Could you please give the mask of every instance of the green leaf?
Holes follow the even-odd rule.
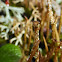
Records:
[[[19,47],[12,44],[7,44],[3,46],[0,48],[0,62],[19,62],[20,59],[22,55],[21,53],[21,49]]]

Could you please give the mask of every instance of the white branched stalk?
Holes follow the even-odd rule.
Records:
[[[13,28],[10,30],[13,31],[15,35],[15,37],[10,40],[10,43],[14,42],[15,40],[16,42],[15,45],[18,45],[19,42],[21,45],[23,45],[22,36],[23,36],[23,34],[25,34],[25,29],[24,28],[25,28],[25,23],[24,22],[19,22],[18,23],[16,22],[16,25],[13,26]],[[26,37],[29,38],[28,34],[26,34]],[[21,25],[21,27],[18,26]],[[16,31],[18,32],[16,33]],[[18,30],[18,31],[17,30]]]
[[[22,8],[8,6],[4,3],[1,1],[0,2],[0,9],[1,11],[4,10],[6,14],[6,17],[2,17],[4,18],[4,22],[8,23],[9,21],[13,22],[13,19],[10,15],[9,9],[10,10],[12,11],[14,16],[19,20],[17,21],[22,21],[23,19],[21,15],[22,14],[24,13],[24,8],[20,7]],[[2,21],[0,18],[0,23]]]
[[[34,10],[33,11],[31,17],[29,19],[30,22],[34,17],[35,22],[36,20],[37,22],[37,19],[41,20],[40,14],[38,10],[37,10],[39,8],[37,8]]]
[[[5,12],[6,16],[2,15],[1,17],[0,15],[0,23],[2,23],[2,26],[0,25],[1,30],[0,37],[5,38],[5,40],[7,40],[9,36],[8,37],[8,33],[11,29],[14,31],[11,32],[15,31],[13,30],[15,28],[17,28],[17,26],[14,27],[13,29],[12,28],[11,27],[13,23],[14,19],[15,18],[13,18],[14,17],[19,21],[21,22],[23,19],[24,18],[20,15],[24,13],[24,8],[20,7],[22,8],[8,6],[0,0],[0,11],[4,10],[3,11]],[[10,11],[8,10],[11,10],[12,11],[14,16],[12,17],[11,14],[10,16]],[[18,24],[17,23],[17,25],[18,25]],[[7,30],[4,30],[5,29]]]
[[[32,7],[33,11],[31,17],[29,19],[30,22],[34,17],[35,22],[36,20],[37,22],[37,19],[41,20],[41,15],[38,10],[38,8],[35,8],[31,2],[30,5]]]
[[[1,38],[5,38],[5,40],[8,40],[8,33],[10,29],[9,28],[9,27],[2,25],[0,25],[1,32],[0,35]]]
[[[22,35],[26,32],[23,30],[18,36],[11,39],[10,42],[11,43],[14,41],[16,41],[15,45],[18,45],[20,42],[21,46],[23,44],[22,37]]]

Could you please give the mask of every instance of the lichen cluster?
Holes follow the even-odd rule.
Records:
[[[0,12],[4,11],[3,12],[5,13],[2,15],[0,15],[0,38],[4,38],[7,41],[9,41],[9,43],[12,43],[16,45],[17,47],[17,45],[21,48],[22,52],[22,59],[21,57],[20,62],[32,62],[30,61],[34,62],[32,61],[37,62],[52,62],[50,61],[57,62],[62,62],[62,1],[60,0],[10,0],[12,1],[9,0],[9,2],[9,6],[0,0]],[[12,6],[12,3],[14,4]],[[18,6],[19,3],[19,8]],[[32,59],[34,58],[35,60]],[[13,2],[11,3],[10,2]]]

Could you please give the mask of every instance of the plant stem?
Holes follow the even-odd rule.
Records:
[[[62,51],[61,51],[60,62],[62,62]]]
[[[51,2],[51,0],[48,0],[48,6],[49,10],[48,8],[49,12],[49,15],[51,19],[52,32],[52,38],[54,39],[56,35],[57,45],[59,41],[60,43],[59,35],[57,31],[56,25],[55,22],[56,21],[53,15],[52,7]]]
[[[28,0],[24,0],[24,2],[27,9],[29,5],[28,4]]]
[[[58,62],[58,55],[57,57],[58,50],[55,50],[54,62]]]
[[[61,8],[61,13],[60,20],[58,32],[60,36],[60,34],[62,23],[62,10]]]
[[[45,20],[45,7],[46,9],[44,2],[44,0],[42,0],[41,5],[42,3],[42,7],[41,16],[42,21],[41,19],[41,41],[43,36],[43,31]]]
[[[34,26],[35,32],[35,39],[34,39],[36,43],[39,39],[39,24],[36,24],[37,22],[38,21],[34,22],[35,24],[35,28]],[[39,62],[39,45],[37,50],[36,54],[37,52],[36,57],[36,61],[34,62]]]
[[[46,14],[47,21],[46,19],[47,23],[47,30],[46,39],[48,42],[49,36],[49,28],[50,24],[48,14],[48,10],[47,12],[47,16]]]
[[[29,38],[28,49],[29,49],[31,41],[32,35],[32,22],[30,25],[30,34]]]
[[[46,52],[48,52],[48,48],[46,40],[44,36],[43,36],[45,47],[46,48]]]

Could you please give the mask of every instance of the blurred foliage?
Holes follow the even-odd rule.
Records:
[[[60,35],[60,39],[62,40],[62,32]]]
[[[7,42],[6,41],[5,39],[1,38],[0,39],[0,44],[3,43]]]

